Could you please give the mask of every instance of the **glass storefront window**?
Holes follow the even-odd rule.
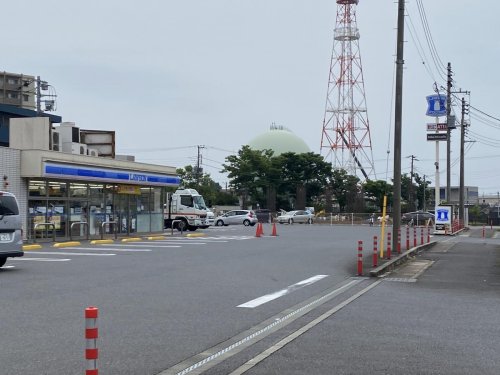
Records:
[[[31,180],[29,183],[29,196],[32,197],[44,197],[47,195],[46,182],[46,181],[35,180]]]
[[[75,198],[87,198],[88,196],[88,185],[85,183],[70,183],[70,197]]]
[[[67,218],[66,201],[48,201],[47,216],[47,222],[53,223],[55,228],[57,237],[62,237],[66,236],[66,232]]]
[[[134,202],[136,206],[137,232],[150,232],[150,204],[149,206],[150,198],[150,187],[140,187],[140,195],[134,197],[138,197]],[[134,211],[134,209],[132,206],[131,210]]]
[[[49,197],[67,197],[67,183],[65,182],[49,181],[48,184],[48,189]]]
[[[95,199],[99,201],[102,201],[104,192],[104,185],[100,184],[89,184],[89,191],[90,197],[91,199]]]

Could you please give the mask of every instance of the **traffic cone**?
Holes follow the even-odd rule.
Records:
[[[257,237],[261,237],[260,227],[260,223],[257,223],[256,231],[255,236]]]
[[[276,225],[276,223],[273,223],[272,230],[272,236],[277,236]]]
[[[261,237],[263,234],[264,236],[263,225],[262,223],[259,223],[260,227],[260,233]]]

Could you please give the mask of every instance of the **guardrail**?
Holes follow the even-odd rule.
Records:
[[[113,231],[115,239],[117,239],[117,237],[116,224],[119,222],[115,221],[104,221],[106,222],[102,222],[101,227],[101,239],[104,239],[104,227],[107,225],[114,224],[113,229]]]
[[[52,227],[52,232],[53,242],[55,242],[56,238],[55,224],[53,223],[36,223],[34,226],[34,235],[33,242],[36,243],[36,235],[37,237],[36,229],[40,226],[48,227]],[[48,232],[48,230],[46,229],[47,232]],[[48,233],[47,233],[47,235],[48,237]]]
[[[73,222],[70,227],[70,239],[72,242],[73,238],[73,227],[76,225],[82,225],[86,226],[86,238],[88,241],[89,237],[89,229],[88,222]]]

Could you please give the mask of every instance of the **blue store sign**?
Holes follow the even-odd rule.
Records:
[[[426,115],[434,117],[445,116],[447,112],[446,107],[446,96],[444,95],[431,95],[426,97],[428,104]]]

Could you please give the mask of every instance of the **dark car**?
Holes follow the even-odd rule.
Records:
[[[434,216],[432,213],[423,211],[415,211],[417,212],[412,212],[406,213],[402,215],[401,221],[403,224],[420,226],[421,225],[433,224],[434,222]]]

